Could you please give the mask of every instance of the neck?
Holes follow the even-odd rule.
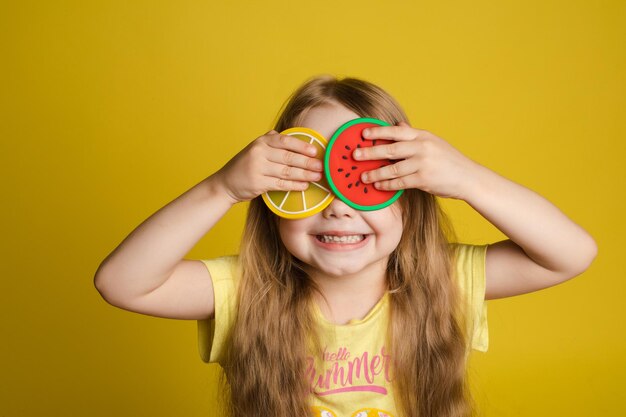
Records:
[[[321,271],[310,268],[307,272],[311,278],[318,286],[323,295],[315,294],[316,300],[325,316],[330,317],[340,315],[351,318],[362,318],[384,295],[387,288],[386,270],[387,264],[386,258],[357,273],[338,276],[328,275]],[[328,301],[327,305],[324,298]]]

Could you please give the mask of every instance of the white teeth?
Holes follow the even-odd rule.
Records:
[[[319,235],[318,239],[326,243],[356,243],[364,240],[365,236],[361,235],[341,236]]]

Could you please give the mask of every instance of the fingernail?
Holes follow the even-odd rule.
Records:
[[[363,135],[366,136],[370,136],[368,135],[372,132],[368,129],[364,129],[363,131]]]
[[[354,151],[353,156],[356,159],[360,158],[362,154],[362,152],[358,149]]]
[[[368,174],[365,173],[361,175],[363,176],[361,177],[363,182],[367,182],[368,180]]]

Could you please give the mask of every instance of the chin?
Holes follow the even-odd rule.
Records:
[[[336,277],[340,277],[357,273],[363,270],[363,268],[355,267],[354,265],[346,266],[342,266],[332,267],[327,265],[325,266],[318,266],[318,270],[324,273],[329,276]]]

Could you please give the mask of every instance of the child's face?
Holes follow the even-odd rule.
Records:
[[[294,220],[279,218],[279,230],[282,241],[291,254],[312,267],[320,273],[331,276],[340,276],[363,273],[384,273],[389,256],[397,246],[402,234],[402,218],[398,201],[383,209],[372,211],[359,211],[345,204],[339,198],[335,198],[323,211],[312,216]],[[338,104],[310,109],[298,126],[311,128],[328,138],[344,123],[361,116]],[[346,235],[356,235],[346,238],[348,242],[329,242],[330,238],[324,238],[319,235]]]

